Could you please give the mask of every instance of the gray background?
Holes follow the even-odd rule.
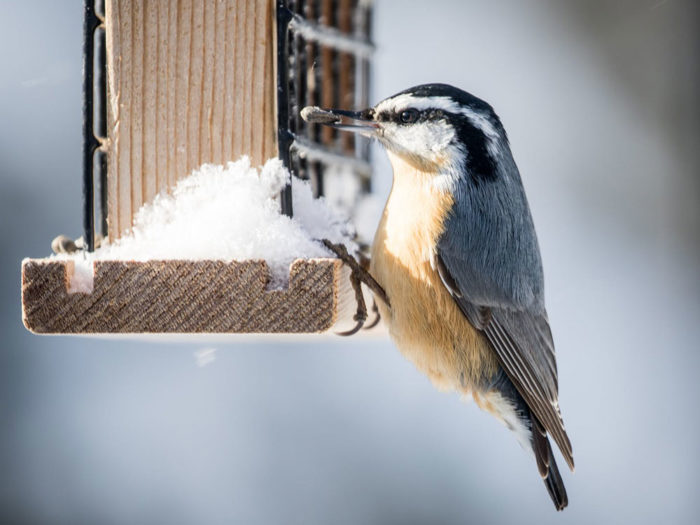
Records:
[[[449,2],[378,1],[374,101],[427,80],[453,83],[491,102],[507,127],[530,200],[544,257],[549,310],[558,351],[562,408],[574,446],[577,472],[563,473],[571,503],[562,515],[555,513],[531,459],[496,421],[452,395],[439,393],[386,341],[313,339],[284,342],[187,343],[34,336],[23,330],[20,317],[20,260],[45,255],[53,235],[80,233],[80,96],[81,2],[0,1],[0,334],[0,522],[5,523],[529,523],[688,523],[698,516],[698,341],[700,315],[698,179],[698,9],[692,0]],[[376,152],[377,186],[385,194],[391,175],[383,153]],[[203,348],[216,348],[216,361],[200,368],[194,354]]]

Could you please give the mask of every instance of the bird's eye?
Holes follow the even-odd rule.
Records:
[[[401,112],[400,117],[401,122],[405,124],[410,124],[415,122],[418,118],[419,112],[415,109],[408,109]]]

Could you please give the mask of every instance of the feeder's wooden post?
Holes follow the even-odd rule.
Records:
[[[134,214],[143,203],[150,202],[159,191],[166,190],[203,163],[224,163],[248,153],[254,166],[277,155],[275,81],[275,0],[106,0],[105,10],[108,92],[108,223],[110,239],[115,240],[131,227]]]

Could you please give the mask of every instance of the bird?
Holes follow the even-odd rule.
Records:
[[[573,472],[574,466],[572,448],[558,404],[558,376],[554,345],[544,301],[544,279],[539,245],[524,188],[502,122],[488,102],[448,84],[423,84],[400,92],[363,111],[306,107],[300,113],[305,120],[377,139],[386,149],[393,171],[393,184],[372,244],[369,273],[389,299],[376,303],[396,347],[439,389],[473,397],[476,404],[510,428],[524,449],[530,452],[557,511],[568,506],[568,496],[550,444],[550,436]]]

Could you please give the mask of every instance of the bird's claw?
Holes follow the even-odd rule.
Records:
[[[359,331],[363,326],[363,322],[357,322],[355,326],[351,329],[346,331],[340,332],[336,332],[336,335],[344,337],[353,335]]]
[[[355,334],[363,327],[367,317],[367,309],[361,287],[361,282],[360,277],[356,271],[352,269],[350,279],[354,291],[357,304],[357,310],[353,318],[356,323],[355,327],[347,331],[339,333],[338,335],[345,336],[349,336]]]
[[[326,239],[321,242],[340,259],[349,266],[352,272],[357,274],[361,282],[368,286],[373,293],[378,297],[389,307],[391,306],[390,301],[386,293],[382,287],[372,276],[367,269],[363,268],[357,260],[349,254],[346,247],[342,244],[336,244]]]
[[[356,324],[353,328],[347,331],[338,333],[338,335],[345,336],[349,336],[355,334],[363,327],[367,317],[367,309],[361,286],[363,282],[389,306],[389,301],[384,290],[369,273],[367,269],[362,267],[358,261],[348,253],[347,248],[341,244],[336,244],[324,238],[323,244],[337,256],[342,261],[349,266],[351,271],[350,280],[354,291],[357,304],[357,311],[353,318]],[[373,328],[378,323],[380,318],[376,302],[373,302],[373,311],[377,316],[367,328]]]
[[[367,330],[374,328],[378,324],[381,319],[381,315],[377,306],[377,304],[375,300],[373,300],[372,308],[372,312],[376,315],[372,322],[367,326],[363,328]]]

